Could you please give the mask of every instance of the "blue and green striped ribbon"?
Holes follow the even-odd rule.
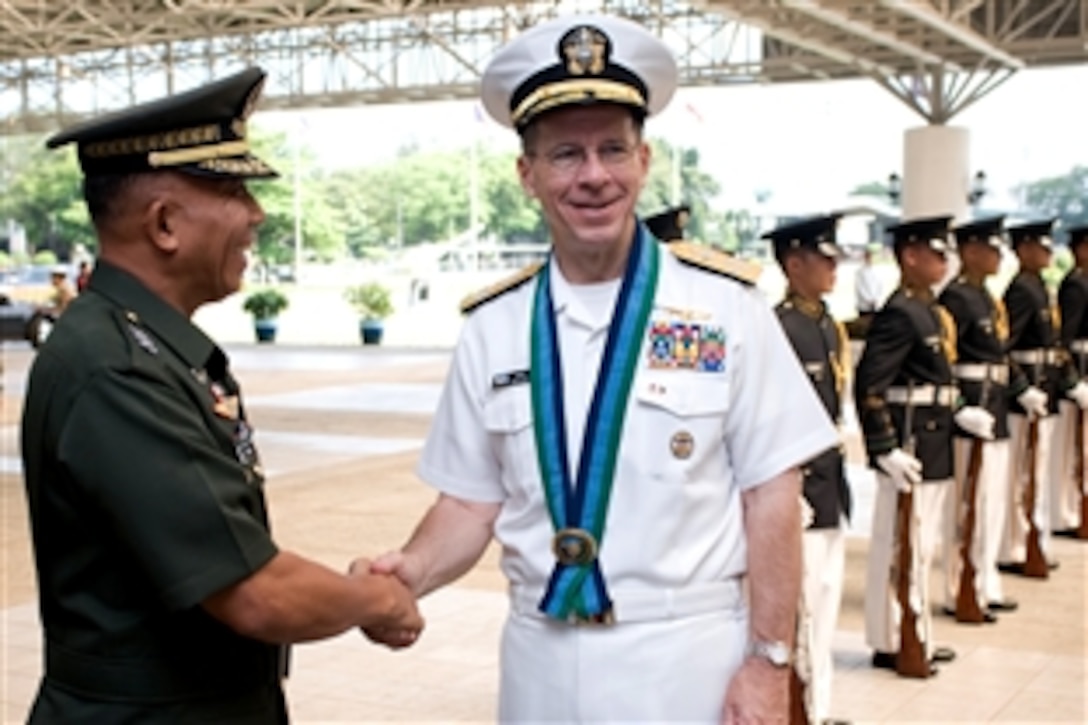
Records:
[[[555,531],[573,528],[589,533],[601,545],[629,394],[657,286],[660,249],[640,223],[637,228],[611,322],[586,423],[575,484],[571,486],[561,361],[548,264],[538,274],[531,329],[531,371],[530,380],[538,460],[549,511]],[[612,605],[597,557],[585,564],[566,564],[557,561],[539,610],[558,620],[578,619],[589,620],[610,615]]]

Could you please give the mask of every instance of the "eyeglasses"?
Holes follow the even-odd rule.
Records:
[[[572,144],[562,144],[544,153],[528,152],[527,156],[531,158],[542,158],[553,171],[562,174],[570,174],[582,168],[589,158],[591,151],[584,147]],[[595,154],[598,161],[602,166],[613,168],[624,165],[634,157],[637,146],[617,141],[604,143],[596,149]]]

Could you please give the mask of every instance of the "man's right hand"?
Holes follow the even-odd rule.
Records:
[[[922,463],[916,458],[900,448],[896,448],[891,451],[876,458],[877,465],[890,479],[899,491],[906,492],[911,490],[912,485],[920,483],[922,479]]]
[[[1017,396],[1017,401],[1024,409],[1030,417],[1037,418],[1041,418],[1047,416],[1049,412],[1048,407],[1048,396],[1045,392],[1034,386],[1030,386]]]
[[[361,558],[354,560],[349,569],[349,576],[364,583],[368,587],[390,598],[391,605],[384,614],[361,628],[371,640],[394,649],[400,649],[411,645],[416,641],[424,626],[424,621],[417,607],[416,597],[410,588],[400,579],[387,573],[375,571],[370,560]]]

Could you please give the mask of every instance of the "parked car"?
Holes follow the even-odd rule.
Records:
[[[46,315],[40,312],[36,305],[11,299],[6,293],[0,291],[0,340],[28,341],[36,348],[44,338],[51,324]]]
[[[53,267],[46,265],[36,265],[14,268],[5,272],[0,280],[2,290],[11,300],[33,304],[47,304],[54,293],[54,288],[51,282]]]

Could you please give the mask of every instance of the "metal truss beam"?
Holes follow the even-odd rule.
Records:
[[[476,97],[481,68],[496,49],[517,32],[559,12],[594,11],[626,15],[659,34],[677,55],[684,85],[721,85],[871,77],[933,123],[943,123],[1024,67],[1088,61],[1088,0],[545,0],[503,3],[496,0],[63,0],[0,0],[0,133],[40,132],[89,114],[100,113],[190,87],[256,62],[269,70],[266,107],[287,108],[388,103]]]

